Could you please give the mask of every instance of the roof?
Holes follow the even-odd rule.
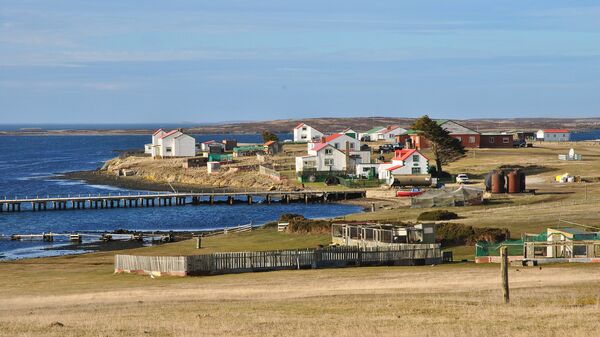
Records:
[[[166,133],[159,138],[163,139],[167,137],[171,136],[178,132],[181,132],[178,130],[173,130],[171,131],[167,133]]]
[[[543,129],[545,130],[541,130],[545,133],[569,133],[570,131],[566,129]]]
[[[202,144],[206,144],[215,143],[217,142],[214,140],[210,140],[208,141],[202,142]]]
[[[269,141],[265,143],[264,142],[264,146],[269,146],[277,142],[273,140],[272,140],[270,141]]]
[[[383,129],[385,129],[385,127],[379,126],[377,127],[375,127],[365,132],[367,134],[371,134],[376,133],[382,130]]]
[[[416,149],[408,149],[406,150],[397,150],[396,152],[396,156],[391,160],[403,161],[412,155],[416,153],[422,156],[428,160],[430,160]]]
[[[402,128],[398,125],[390,125],[392,126],[388,126],[383,132],[384,133],[388,133],[395,130],[399,128]]]
[[[388,171],[393,171],[399,168],[403,167],[403,165],[398,165],[385,169]]]
[[[479,134],[479,132],[467,127],[452,120],[437,120],[436,122],[439,126],[443,126],[444,129],[448,131],[451,135],[468,134]]]
[[[157,134],[162,131],[163,132],[165,132],[161,129],[163,128],[161,128],[157,130],[153,133],[153,136]]]
[[[325,143],[327,143],[336,139],[342,136],[343,136],[343,134],[337,133],[335,134],[333,134],[329,136],[325,137]]]
[[[305,123],[301,123],[297,125],[294,129],[297,129],[305,125]]]
[[[316,143],[314,147],[311,150],[318,152],[319,151],[325,147],[328,146],[330,146],[330,144],[326,143]]]

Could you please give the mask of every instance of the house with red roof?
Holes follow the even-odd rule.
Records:
[[[172,130],[168,132],[160,129],[153,133],[152,138],[152,144],[146,144],[145,148],[145,152],[149,154],[154,158],[181,157],[192,157],[196,155],[196,143],[195,138],[182,132],[180,129]]]
[[[349,173],[354,173],[357,165],[363,163],[370,163],[371,159],[371,152],[368,147],[363,149],[360,141],[346,134],[338,133],[321,138],[319,141],[308,142],[308,155],[304,156],[296,157],[296,172],[302,172],[307,170],[318,171],[345,171]]]
[[[308,142],[319,139],[325,135],[318,130],[304,123],[301,123],[295,127],[293,131],[294,137],[294,142]]]
[[[537,140],[550,141],[570,141],[570,131],[566,129],[541,129],[537,131],[536,136]]]
[[[372,170],[376,170],[378,178],[381,180],[385,180],[392,183],[395,175],[415,175],[428,174],[429,166],[429,159],[418,150],[416,149],[404,149],[402,150],[396,150],[395,155],[390,162],[375,164],[363,164],[357,165],[357,174],[367,177],[372,174]]]

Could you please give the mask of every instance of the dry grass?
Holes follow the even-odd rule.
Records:
[[[600,275],[600,266],[564,266],[511,270],[512,304],[502,306],[497,266],[477,266],[469,264],[431,267],[395,267],[291,271],[194,278],[165,278],[157,279],[128,275],[110,276],[120,282],[131,284],[128,288],[113,288],[109,285],[96,284],[97,288],[75,294],[64,293],[58,286],[42,295],[14,292],[4,294],[0,300],[0,336],[283,336],[372,336],[376,335],[397,336],[486,336],[492,334],[499,336],[593,336],[600,326],[597,316],[600,312],[597,280]],[[55,321],[61,322],[64,327],[49,327]]]

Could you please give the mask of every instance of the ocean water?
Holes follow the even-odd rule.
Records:
[[[286,205],[282,204],[228,205],[221,204],[210,206],[206,205],[177,207],[118,209],[75,211],[71,210],[39,212],[0,213],[0,258],[15,258],[72,253],[79,251],[45,250],[48,246],[66,244],[62,241],[51,244],[39,242],[14,242],[7,239],[13,234],[20,234],[49,232],[62,233],[82,231],[112,231],[117,229],[140,230],[192,230],[221,228],[251,223],[259,224],[275,220],[283,213],[298,213],[310,218],[339,216],[360,211],[358,206],[333,204],[292,204]],[[60,179],[60,173],[98,168],[107,160],[116,156],[114,150],[140,148],[150,141],[150,136],[132,135],[125,136],[0,136],[0,198],[77,194],[149,193],[145,191],[129,190],[108,186],[87,184],[83,182]],[[260,135],[196,135],[198,141],[229,139],[235,137],[240,142],[260,142]],[[279,135],[284,140],[291,135]]]

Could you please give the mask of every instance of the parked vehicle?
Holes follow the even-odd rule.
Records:
[[[467,183],[469,182],[469,178],[467,174],[463,173],[456,175],[456,183],[463,184],[463,183]]]
[[[379,147],[379,152],[382,153],[387,153],[403,149],[403,145],[399,143],[396,143],[392,144],[384,144],[380,146]]]
[[[513,141],[513,147],[517,148],[526,147],[527,147],[528,144],[527,143],[525,140],[515,140],[517,141]]]

